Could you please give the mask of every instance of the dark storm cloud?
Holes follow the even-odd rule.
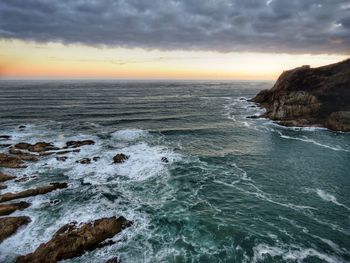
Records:
[[[0,0],[0,38],[30,40],[38,42],[59,41],[65,43],[81,43],[87,45],[100,45],[169,50],[209,50],[226,52],[231,51],[284,52],[297,53],[350,53],[350,0],[189,0],[79,0],[75,1],[61,0],[54,1],[40,0]]]

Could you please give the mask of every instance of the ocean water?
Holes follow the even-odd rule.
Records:
[[[19,255],[32,252],[43,242],[47,242],[59,227],[71,221],[84,222],[107,216],[123,216],[134,221],[134,225],[113,238],[116,244],[89,252],[80,257],[63,262],[102,262],[117,255],[123,263],[150,262],[350,262],[350,134],[333,132],[323,129],[281,127],[266,119],[249,119],[245,117],[261,114],[262,110],[247,100],[263,89],[272,87],[272,82],[84,82],[75,81],[47,82],[1,81],[0,86],[0,134],[12,135],[12,142],[25,142],[50,141],[61,147],[69,140],[93,139],[97,144],[81,147],[81,153],[69,154],[66,163],[49,156],[25,169],[2,169],[18,176],[33,175],[38,177],[24,183],[7,182],[8,188],[1,192],[17,191],[54,182],[68,182],[69,188],[27,199],[33,206],[13,214],[31,216],[31,223],[0,244],[0,262],[12,262]],[[130,156],[129,160],[119,165],[112,165],[112,156],[121,152]],[[99,161],[86,165],[74,163],[80,158],[100,156]],[[169,163],[162,162],[161,157],[168,157]],[[53,200],[59,200],[58,204],[49,204]],[[19,125],[26,125],[25,129],[19,129]]]

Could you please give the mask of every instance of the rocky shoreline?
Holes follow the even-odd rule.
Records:
[[[132,222],[121,216],[120,217],[102,218],[91,222],[87,222],[79,225],[75,222],[62,226],[52,237],[50,241],[41,245],[32,253],[18,257],[16,262],[56,262],[60,260],[76,257],[81,255],[90,250],[113,244],[113,242],[108,240],[126,228],[132,226]],[[80,147],[96,144],[91,140],[85,140],[83,141],[68,141],[64,147],[60,148],[49,142],[38,142],[34,144],[23,142],[15,144],[7,144],[3,147],[7,152],[0,152],[0,168],[13,169],[21,169],[29,166],[32,162],[36,162],[43,158],[55,158],[60,161],[66,161],[69,157],[64,155],[68,153],[75,153],[80,152]],[[48,193],[54,191],[62,191],[69,186],[66,182],[54,182],[47,185],[29,189],[15,193],[9,192],[0,194],[0,243],[21,229],[25,232],[25,226],[31,222],[30,218],[26,216],[20,216],[10,217],[9,215],[18,210],[24,210],[32,205],[28,202],[22,201],[14,203],[8,203],[10,201]],[[23,176],[19,178],[15,176],[0,172],[0,185],[2,190],[6,188],[5,183],[9,181],[20,183],[36,177],[32,175]],[[118,165],[128,160],[129,156],[123,153],[117,153],[111,160],[111,165]],[[77,165],[89,165],[90,163],[99,160],[98,156],[87,157],[77,161]],[[0,140],[11,141],[11,137],[7,135],[1,135]],[[107,262],[120,262],[118,258],[114,257]],[[166,157],[163,157],[161,161],[166,162]]]
[[[261,117],[269,118],[285,126],[299,126],[304,127],[308,126],[317,127],[324,127],[336,131],[350,132],[350,59],[341,62],[317,68],[311,68],[307,65],[283,72],[270,90],[264,90],[259,93],[251,100],[267,110]]]

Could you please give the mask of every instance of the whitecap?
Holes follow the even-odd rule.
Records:
[[[144,130],[140,129],[123,129],[125,130],[121,130],[111,133],[112,137],[119,140],[132,141],[148,135],[148,132]]]

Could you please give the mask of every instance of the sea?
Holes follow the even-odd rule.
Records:
[[[11,216],[28,215],[32,221],[0,244],[0,262],[13,262],[17,256],[33,252],[40,244],[48,241],[61,226],[74,221],[82,223],[105,217],[122,216],[133,221],[133,225],[111,239],[115,244],[90,251],[78,257],[61,262],[104,262],[116,256],[123,263],[151,262],[204,262],[212,263],[219,262],[317,262],[339,263],[350,262],[350,134],[319,128],[284,127],[266,119],[246,118],[260,115],[265,111],[248,100],[261,90],[271,88],[273,82],[227,81],[2,81],[0,83],[0,135],[11,135],[11,141],[2,140],[1,144],[23,142],[35,143],[41,141],[51,142],[61,148],[67,141],[90,139],[95,141],[94,145],[82,146],[80,153],[69,153],[67,161],[60,161],[51,156],[47,156],[23,169],[1,169],[19,177],[36,176],[25,182],[6,181],[8,187],[0,193],[15,192],[56,182],[68,182],[68,188],[25,199],[32,204],[29,208],[15,212]],[[113,164],[113,158],[118,152],[130,156],[123,164]],[[101,157],[90,164],[80,164],[75,161],[86,158]],[[7,148],[0,148],[3,153]]]

